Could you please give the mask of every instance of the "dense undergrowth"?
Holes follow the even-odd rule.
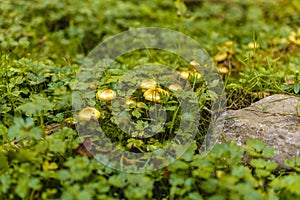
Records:
[[[243,148],[231,142],[218,145],[205,157],[198,155],[198,147],[202,140],[209,122],[210,96],[202,98],[202,118],[195,141],[188,151],[178,160],[166,168],[144,174],[133,174],[121,172],[105,167],[99,162],[92,158],[82,145],[83,138],[79,137],[75,129],[72,108],[72,92],[76,85],[75,77],[86,56],[98,43],[109,37],[126,30],[149,26],[168,28],[182,32],[199,42],[214,59],[223,79],[227,96],[227,109],[236,109],[248,106],[253,102],[271,94],[282,93],[299,96],[300,86],[300,16],[300,4],[297,0],[260,1],[243,0],[213,1],[189,0],[184,2],[168,0],[140,1],[117,1],[41,0],[33,1],[17,0],[0,1],[0,169],[0,199],[171,199],[300,199],[299,172],[300,160],[286,160],[289,170],[278,169],[276,164],[266,160],[273,156],[273,151],[259,141],[249,141]],[[121,131],[112,126],[109,117],[109,109],[101,110],[105,105],[98,102],[98,106],[101,111],[100,121],[104,123],[112,138],[120,138]],[[137,61],[166,62],[174,63],[175,57],[158,52],[149,52]],[[118,59],[115,65],[125,71],[136,63],[136,57],[124,56]],[[127,147],[128,139],[137,151],[144,151],[148,148],[143,142],[127,138],[119,143]],[[103,82],[113,88],[114,79],[123,73],[111,70],[107,72]],[[133,105],[135,119],[144,118],[145,112]],[[244,152],[253,158],[247,165],[242,162]],[[197,91],[205,93],[205,86],[200,80],[194,88],[204,88]],[[169,104],[169,110],[173,112],[177,104]],[[149,146],[153,148],[163,144],[152,142]],[[189,64],[177,60],[175,66]],[[102,84],[94,87],[101,90]],[[165,138],[167,132],[160,135]]]

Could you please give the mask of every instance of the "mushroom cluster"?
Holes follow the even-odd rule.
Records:
[[[139,86],[142,90],[142,92],[144,92],[149,89],[156,88],[157,86],[157,82],[155,80],[151,79],[145,79],[147,80],[143,80],[140,84]]]
[[[162,101],[162,95],[169,97],[169,92],[161,88],[159,88],[157,87],[157,83],[155,80],[151,79],[145,79],[147,80],[143,80],[140,84],[139,87],[142,89],[143,95],[144,98],[149,101],[161,103]]]
[[[183,90],[183,86],[179,83],[168,84],[165,88],[160,87],[156,80],[152,78],[148,78],[150,79],[145,79],[140,82],[138,86],[140,90],[135,94],[142,94],[142,96],[134,95],[126,100],[124,103],[129,106],[130,109],[137,108],[146,109],[147,111],[148,107],[147,102],[163,103],[164,100],[168,100],[173,92],[179,92]],[[190,64],[189,68],[182,68],[181,71],[177,71],[175,72],[180,78],[194,83],[195,79],[198,82],[202,77],[200,73],[198,73],[196,69],[201,65],[197,61],[193,60]],[[110,107],[111,101],[117,97],[117,92],[111,89],[105,88],[106,89],[101,89],[96,92],[96,99],[100,101],[108,103],[109,110],[111,111]],[[97,110],[92,112],[92,108],[85,108],[87,109],[80,112],[80,120],[87,121],[92,119],[96,119],[100,117],[100,112],[99,115]]]
[[[180,76],[182,79],[189,80],[191,78],[201,79],[202,75],[195,70],[185,70],[180,72]]]
[[[179,72],[181,78],[185,80],[196,80],[194,79],[198,80],[202,78],[202,75],[201,74],[197,72],[197,68],[199,68],[201,66],[200,63],[195,60],[192,60],[189,64],[189,65],[191,69],[183,68],[180,72],[180,74]]]

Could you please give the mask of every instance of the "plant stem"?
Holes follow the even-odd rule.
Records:
[[[174,115],[173,116],[171,125],[170,129],[170,133],[172,133],[175,122],[177,116],[178,110],[179,112],[180,104],[175,111]]]

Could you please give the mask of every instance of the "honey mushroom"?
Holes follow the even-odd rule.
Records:
[[[180,72],[180,77],[183,79],[187,80],[191,77],[197,77],[195,78],[199,79],[203,76],[201,74],[194,70],[194,71],[189,70],[185,70]]]
[[[149,89],[154,88],[156,88],[157,84],[157,82],[155,80],[151,79],[145,79],[147,80],[143,80],[140,84],[139,86],[142,90],[142,92],[144,92]]]
[[[136,101],[132,99],[127,99],[125,103],[127,105],[136,104]]]
[[[99,90],[96,94],[96,98],[101,101],[108,102],[109,102],[113,99],[116,98],[116,92],[110,89],[103,89]]]
[[[83,109],[78,113],[78,117],[80,121],[86,121],[95,120],[99,119],[101,114],[100,113],[96,108],[91,107],[87,107]]]
[[[168,86],[168,88],[169,90],[174,91],[178,91],[183,89],[181,85],[175,83]]]
[[[167,91],[160,88],[150,88],[152,89],[148,89],[143,95],[145,99],[149,101],[161,103],[161,94],[163,94],[167,96],[169,96],[169,92],[167,92]]]

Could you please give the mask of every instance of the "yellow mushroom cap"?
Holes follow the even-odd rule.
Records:
[[[137,102],[135,100],[131,99],[127,99],[125,103],[125,104],[130,105],[131,104],[135,104]]]
[[[176,84],[172,84],[168,86],[169,90],[174,91],[182,90],[183,89],[181,85],[174,83]]]
[[[155,80],[151,79],[145,79],[147,80],[143,80],[140,84],[139,87],[144,91],[149,90],[147,89],[155,88],[157,86],[157,82]]]
[[[191,74],[192,76],[197,78],[198,79],[199,79],[203,76],[201,74],[196,71],[193,71]]]
[[[190,63],[191,66],[196,67],[200,67],[200,62],[199,64],[196,60],[192,60]]]
[[[87,107],[83,109],[78,113],[78,117],[80,121],[85,121],[96,120],[100,118],[100,112],[95,108],[91,107]]]
[[[218,71],[222,74],[227,74],[229,71],[227,67],[221,66],[222,67],[218,67]]]
[[[190,76],[197,77],[195,78],[199,79],[203,76],[201,74],[196,71],[186,70],[188,71],[183,71],[180,73],[180,77],[183,79],[188,80]]]
[[[116,97],[116,92],[110,89],[101,89],[103,90],[99,90],[96,94],[96,98],[101,101],[109,102],[110,101]]]
[[[227,41],[223,43],[225,44],[223,45],[228,46],[232,46],[233,45],[233,41]]]
[[[250,42],[249,41],[248,46],[250,49],[255,49],[259,48],[259,44],[256,42]]]
[[[161,102],[161,94],[163,94],[167,96],[169,96],[169,93],[166,91],[160,88],[150,88],[152,89],[148,89],[143,95],[146,100],[151,101],[157,102]]]
[[[180,72],[180,77],[183,79],[187,80],[188,79],[190,75],[190,71],[184,71]]]
[[[228,56],[227,52],[219,52],[218,54],[214,56],[214,60],[218,62],[220,62],[226,60],[226,59]]]

